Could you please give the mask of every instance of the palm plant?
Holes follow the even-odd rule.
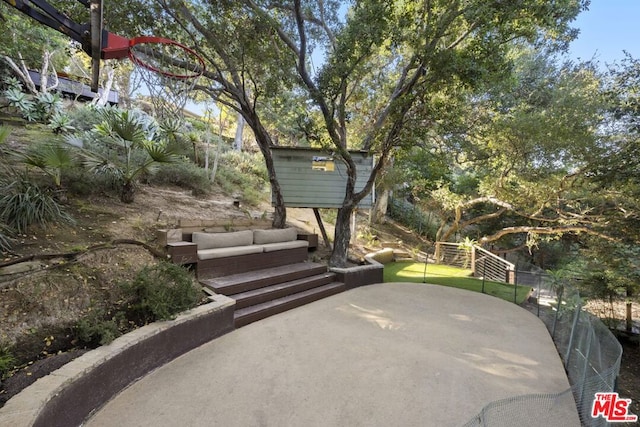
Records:
[[[464,251],[465,256],[463,268],[469,268],[469,265],[472,259],[472,254],[476,245],[477,245],[477,241],[466,236],[463,242],[458,243],[459,248]]]
[[[121,189],[120,196],[121,202],[130,203],[134,201],[136,185],[141,176],[155,172],[159,163],[168,163],[176,161],[176,156],[164,141],[157,141],[149,140],[145,131],[146,126],[143,120],[132,111],[115,108],[106,108],[101,111],[102,122],[95,126],[95,132],[109,148],[104,154],[88,148],[83,148],[81,152],[84,163],[94,173],[110,175],[118,181]],[[71,144],[77,146],[83,144],[76,138],[71,137],[66,140]]]
[[[46,174],[53,182],[56,190],[61,190],[62,186],[62,173],[64,169],[73,165],[74,161],[73,155],[68,147],[56,141],[52,141],[38,146],[34,149],[32,149],[25,153],[17,152],[13,155],[20,161],[28,166],[36,167]]]

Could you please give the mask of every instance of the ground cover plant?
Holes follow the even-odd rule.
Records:
[[[484,289],[482,279],[470,277],[472,270],[441,265],[429,264],[425,267],[425,263],[413,262],[396,262],[385,264],[384,273],[384,282],[401,282],[422,283],[452,287],[477,292],[483,292],[483,288],[485,294],[491,295],[516,304],[522,304],[529,295],[531,288],[526,286],[518,285],[514,290],[514,285],[510,285],[498,282],[488,281],[484,281]]]
[[[165,164],[164,180],[152,180],[153,175],[145,175],[137,182],[135,203],[124,203],[112,177],[92,173],[80,156],[69,156],[64,163],[47,155],[50,140],[67,153],[77,154],[79,147],[65,143],[44,124],[28,122],[0,113],[4,125],[0,126],[0,151],[6,155],[0,156],[0,183],[4,183],[8,192],[0,197],[0,360],[0,406],[23,388],[90,349],[105,344],[135,328],[154,321],[173,318],[176,314],[205,301],[205,295],[193,277],[193,273],[178,266],[158,261],[165,258],[156,244],[156,229],[176,226],[177,219],[245,217],[256,213],[235,209],[232,202],[235,196],[247,202],[242,185],[235,187],[233,196],[228,196],[210,182],[206,170],[183,159],[178,162]],[[91,108],[80,106],[68,111],[99,116]],[[83,152],[97,145],[98,133],[88,140]],[[253,190],[264,187],[257,176]],[[239,153],[239,158],[249,158],[251,154]],[[252,171],[243,171],[253,179]]]

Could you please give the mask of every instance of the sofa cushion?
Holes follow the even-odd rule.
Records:
[[[253,230],[253,244],[267,244],[284,242],[295,241],[297,238],[297,230],[294,228],[287,228],[283,229],[255,230]]]
[[[245,230],[243,231],[220,233],[214,233],[194,232],[192,235],[192,242],[196,243],[198,250],[243,246],[247,246],[253,244],[253,232],[250,230]]]
[[[250,245],[248,246],[240,246],[230,247],[199,250],[197,252],[199,260],[203,260],[228,257],[242,255],[258,253],[262,253],[264,248],[260,245]]]
[[[295,240],[293,241],[271,243],[262,245],[264,252],[272,252],[285,249],[291,249],[295,248],[308,247],[308,242],[303,240]]]

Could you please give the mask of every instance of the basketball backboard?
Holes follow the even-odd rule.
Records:
[[[40,23],[60,32],[81,44],[83,50],[91,57],[92,65],[91,91],[97,92],[98,88],[100,69],[100,60],[102,52],[102,41],[104,37],[102,0],[76,0],[89,8],[90,18],[88,23],[78,23],[69,18],[65,13],[58,10],[46,0],[1,0],[14,8]]]
[[[81,23],[75,22],[65,13],[58,10],[46,0],[0,0],[30,17],[80,43],[84,52],[91,57],[91,78],[90,87],[92,92],[97,93],[99,89],[99,83],[101,60],[129,58],[138,66],[164,77],[163,83],[180,83],[187,81],[191,83],[204,73],[204,61],[195,51],[175,41],[157,37],[138,37],[131,39],[106,31],[103,24],[103,0],[76,0],[89,9],[89,22]],[[181,83],[174,86],[182,87]],[[137,45],[137,50],[131,50]]]
[[[90,54],[91,58],[91,88],[92,92],[97,92],[99,87],[100,67],[102,44],[103,22],[103,11],[102,0],[90,0],[90,44],[91,50]]]

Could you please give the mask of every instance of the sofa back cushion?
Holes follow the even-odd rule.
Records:
[[[253,241],[253,232],[250,230],[245,230],[243,231],[220,233],[216,233],[194,232],[192,235],[192,241],[197,244],[198,250],[221,248],[252,245]]]
[[[253,240],[254,244],[264,244],[277,243],[297,240],[297,230],[294,228],[287,228],[283,229],[255,230],[253,230]]]

